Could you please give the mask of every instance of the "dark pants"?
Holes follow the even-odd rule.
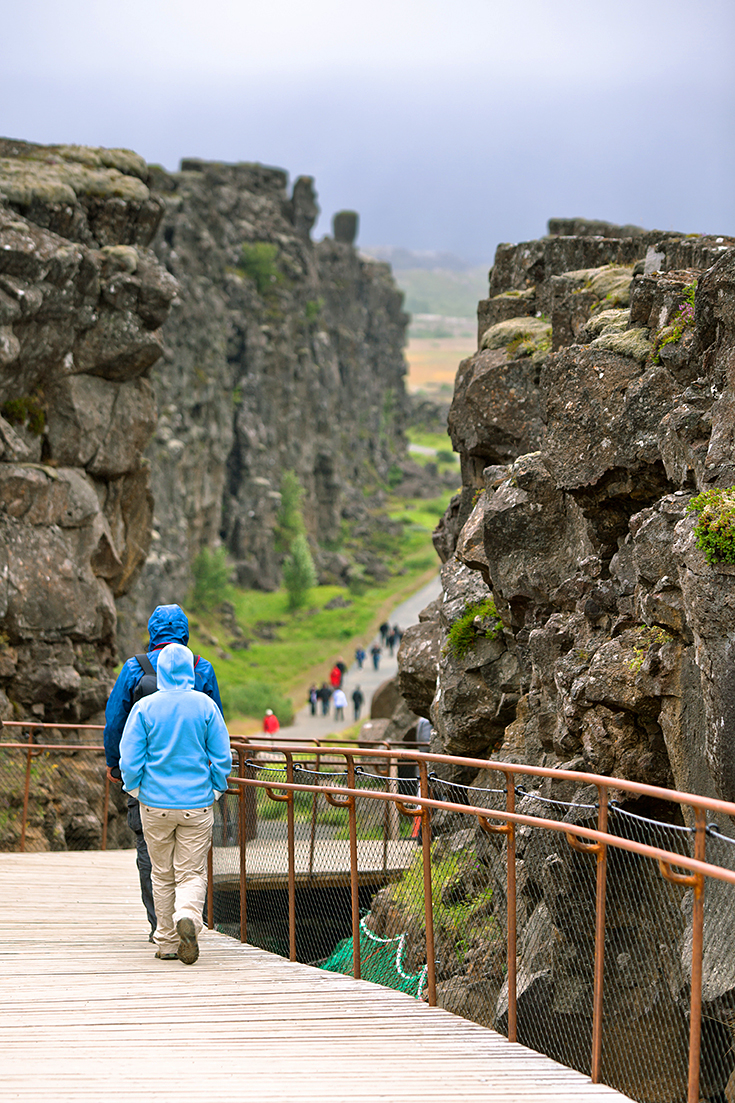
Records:
[[[128,794],[127,799],[127,823],[136,836],[136,859],[141,889],[141,896],[152,932],[156,930],[157,923],[155,912],[151,879],[151,862],[144,837],[138,800]]]

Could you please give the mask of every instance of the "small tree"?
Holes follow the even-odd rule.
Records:
[[[301,508],[303,493],[301,485],[294,471],[288,470],[283,473],[280,487],[281,501],[276,520],[275,535],[275,546],[277,551],[283,552],[290,551],[294,540],[300,535],[305,535],[305,528]]]
[[[305,534],[303,532],[296,536],[291,545],[290,551],[283,564],[283,574],[284,582],[289,598],[288,608],[292,611],[301,608],[306,602],[309,591],[316,583],[316,572],[313,560]]]
[[[231,569],[227,562],[226,551],[222,546],[212,550],[204,547],[193,562],[193,575],[192,606],[199,611],[209,611],[229,597]]]

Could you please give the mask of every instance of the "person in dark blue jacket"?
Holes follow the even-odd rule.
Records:
[[[133,706],[135,689],[145,672],[136,658],[132,656],[122,667],[107,703],[105,717],[104,743],[108,778],[120,785],[120,742],[127,718]],[[146,655],[156,670],[159,652],[168,643],[188,644],[189,636],[188,618],[178,604],[158,605],[148,621],[149,641]],[[137,861],[142,897],[151,929],[150,941],[157,926],[151,880],[151,863],[143,833],[138,800],[128,794],[127,803],[127,821],[136,838]],[[215,671],[208,661],[200,657],[195,664],[195,688],[210,697],[222,712],[222,706]]]

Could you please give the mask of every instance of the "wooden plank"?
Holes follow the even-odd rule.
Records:
[[[395,991],[287,961],[214,932],[203,933],[200,959],[194,967],[154,959],[139,898],[134,857],[130,852],[0,855],[0,891],[6,903],[0,918],[0,1099],[69,1102],[129,1101],[130,1092],[143,1093],[150,1103],[179,1103],[184,1093],[241,1095],[271,1103],[321,1102],[342,1103],[480,1101],[515,1103],[572,1100],[576,1103],[612,1103],[625,1097],[481,1027]]]

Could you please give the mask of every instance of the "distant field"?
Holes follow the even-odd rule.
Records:
[[[471,337],[451,337],[447,338],[410,338],[406,351],[409,368],[407,384],[410,392],[444,393],[451,395],[458,366],[461,360],[473,354],[476,350],[476,340]]]

